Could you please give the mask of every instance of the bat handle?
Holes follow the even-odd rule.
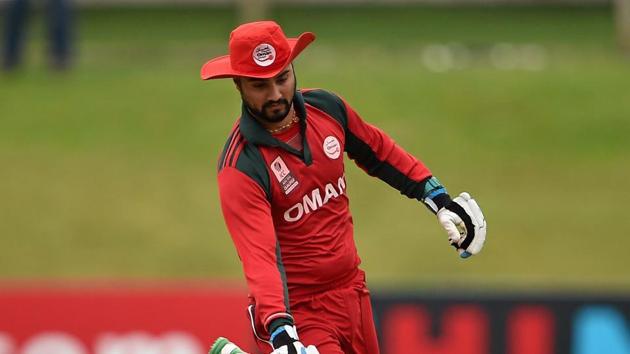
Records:
[[[233,343],[228,340],[228,339],[223,337],[219,337],[214,343],[211,348],[208,354],[248,354],[245,352]]]

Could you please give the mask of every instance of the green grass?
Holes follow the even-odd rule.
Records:
[[[309,29],[319,37],[296,62],[300,87],[325,87],[341,94],[368,120],[388,131],[400,144],[426,162],[452,193],[467,189],[477,197],[489,222],[488,244],[481,255],[465,262],[458,259],[433,217],[426,209],[349,165],[347,173],[358,246],[371,283],[377,286],[433,287],[472,284],[480,288],[525,289],[547,288],[630,289],[626,256],[630,241],[625,234],[630,227],[624,200],[628,186],[630,146],[630,64],[614,48],[612,15],[609,8],[306,8],[290,7],[276,10],[273,15],[291,36]],[[24,70],[0,78],[0,278],[182,277],[187,278],[242,278],[238,259],[225,229],[218,204],[214,164],[240,106],[231,81],[200,82],[197,71],[205,60],[225,52],[235,16],[229,8],[84,10],[79,14],[77,66],[67,74],[46,72],[41,31],[34,29]],[[540,71],[495,69],[490,63],[488,48],[500,42],[542,45],[548,64]],[[473,49],[473,61],[465,69],[434,74],[423,66],[422,51],[428,44],[457,42]]]

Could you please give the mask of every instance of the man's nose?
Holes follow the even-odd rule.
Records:
[[[270,93],[269,100],[274,101],[276,101],[282,98],[282,96],[279,85],[273,84],[272,83]]]

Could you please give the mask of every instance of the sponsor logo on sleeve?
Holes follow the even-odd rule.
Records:
[[[280,184],[285,194],[288,195],[292,191],[298,186],[298,182],[290,171],[285,163],[279,155],[271,164],[270,167],[274,175]]]

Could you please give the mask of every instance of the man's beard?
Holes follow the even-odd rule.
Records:
[[[251,106],[248,102],[244,100],[245,103],[250,112],[257,118],[267,123],[276,123],[280,122],[287,116],[290,111],[291,106],[287,100],[283,98],[276,101],[267,101],[262,107],[260,111]],[[278,107],[271,108],[273,104],[278,104]]]

